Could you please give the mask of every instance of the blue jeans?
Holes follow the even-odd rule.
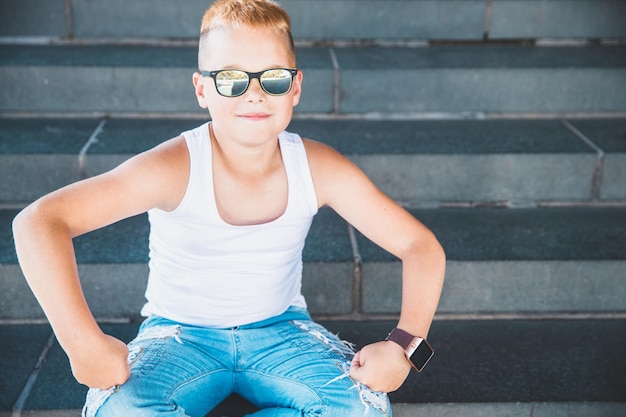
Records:
[[[238,393],[260,409],[252,415],[258,417],[321,416],[332,417],[391,416],[391,408],[386,394],[373,391],[349,377],[349,368],[354,352],[350,344],[342,341],[312,320],[305,309],[292,307],[280,316],[256,323],[227,329],[215,329],[184,325],[159,317],[149,317],[142,325],[137,336],[129,345],[130,379],[121,386],[107,390],[89,389],[83,416],[111,417],[186,416],[202,417],[232,393]]]

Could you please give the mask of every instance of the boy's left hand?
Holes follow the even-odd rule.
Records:
[[[358,352],[357,352],[352,361],[349,376],[375,391],[386,392],[391,392],[397,390],[403,383],[407,377],[411,369],[409,362],[406,357],[403,349],[396,343],[389,341],[380,341],[366,346]]]

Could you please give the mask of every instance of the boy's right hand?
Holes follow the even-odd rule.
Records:
[[[100,337],[94,342],[85,344],[82,348],[73,352],[68,352],[73,375],[78,382],[92,388],[108,389],[126,382],[130,375],[130,368],[127,361],[128,353],[128,349],[125,343],[111,336],[102,333]]]

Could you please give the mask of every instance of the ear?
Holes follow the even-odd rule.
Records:
[[[296,76],[294,77],[292,89],[293,99],[293,105],[294,107],[298,105],[300,100],[302,89],[303,75],[302,70],[299,70]]]
[[[201,108],[208,108],[208,104],[205,97],[204,87],[204,77],[198,72],[194,72],[192,79],[195,91],[196,96],[198,103]]]

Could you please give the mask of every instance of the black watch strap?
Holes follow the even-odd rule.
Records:
[[[414,338],[414,336],[403,330],[398,328],[394,328],[389,334],[386,339],[387,340],[392,341],[400,345],[403,349],[407,349]]]
[[[434,355],[434,351],[426,339],[420,337],[414,336],[403,330],[395,327],[389,334],[386,339],[388,341],[392,341],[401,346],[404,350],[407,358],[414,369],[420,372]]]

